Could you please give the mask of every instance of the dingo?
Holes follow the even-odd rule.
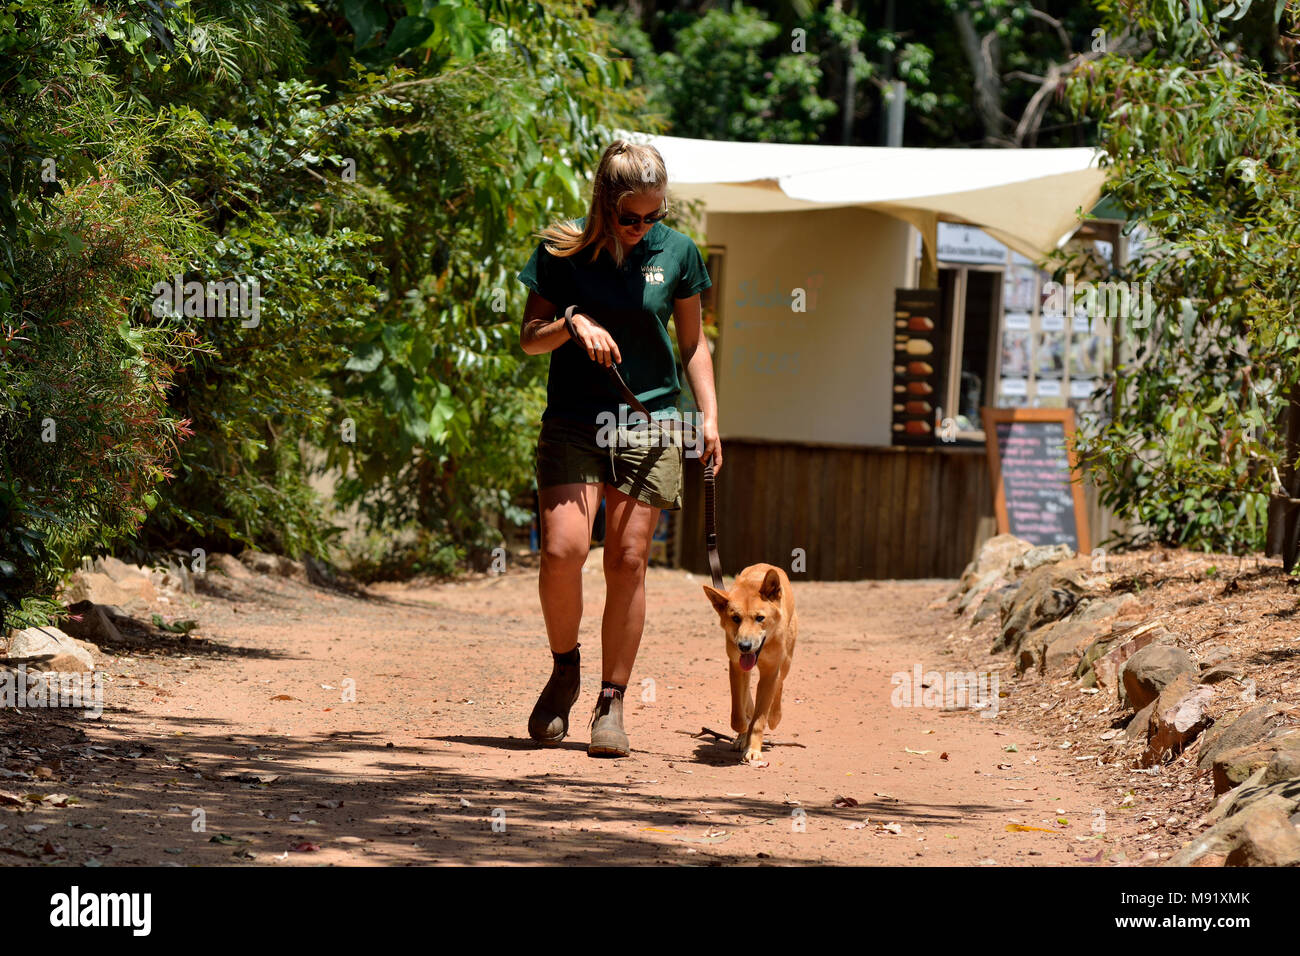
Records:
[[[780,721],[782,688],[790,667],[798,629],[791,586],[784,570],[762,563],[747,567],[737,575],[729,593],[705,585],[704,590],[717,611],[726,636],[726,649],[729,661],[731,701],[731,727],[737,733],[733,749],[742,751],[746,763],[760,759],[764,730],[776,728]],[[751,700],[749,689],[751,672],[756,665],[760,674],[755,700]]]

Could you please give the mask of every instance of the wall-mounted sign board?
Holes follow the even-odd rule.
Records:
[[[941,313],[939,290],[896,289],[894,318],[893,387],[891,424],[893,445],[934,445],[936,440],[935,429],[937,408],[943,403],[942,386],[947,367],[946,324]]]
[[[1071,408],[981,408],[987,443],[987,455],[999,534],[1007,532],[1037,545],[1067,544],[1077,552],[1087,552],[1091,548],[1082,488],[1073,448],[1076,422]]]

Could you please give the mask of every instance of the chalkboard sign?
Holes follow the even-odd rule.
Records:
[[[999,533],[1009,533],[1037,545],[1067,544],[1078,553],[1091,550],[1081,485],[1072,479],[1078,474],[1072,446],[1076,426],[1072,409],[988,408],[981,408],[987,442],[989,466]]]

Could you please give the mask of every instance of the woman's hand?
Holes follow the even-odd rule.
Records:
[[[575,312],[572,316],[573,325],[578,335],[578,345],[588,352],[590,359],[608,368],[613,364],[621,362],[621,354],[615,341],[610,333],[588,316]]]
[[[704,444],[704,449],[701,455],[701,465],[712,462],[715,476],[719,475],[722,465],[723,457],[716,419],[705,419],[699,426],[700,436]]]

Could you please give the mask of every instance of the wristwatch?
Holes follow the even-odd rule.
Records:
[[[573,314],[578,307],[575,305],[571,305],[565,310],[564,319],[566,328],[570,335],[572,340],[576,342],[580,341],[577,334],[572,319]]]

